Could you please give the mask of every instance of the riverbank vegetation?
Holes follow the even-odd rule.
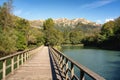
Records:
[[[89,36],[83,39],[82,41],[85,46],[95,46],[100,48],[107,49],[120,50],[120,17],[118,18],[113,21],[106,22],[105,25],[104,23],[101,29],[100,33],[96,34],[92,36]]]
[[[83,24],[82,26],[84,26],[84,30],[82,29],[80,25],[75,27],[76,28],[64,27],[66,28],[60,27],[62,28],[55,26],[54,27],[54,23],[52,19],[51,18],[45,21],[44,25],[43,25],[46,36],[45,41],[46,43],[44,44],[53,45],[51,46],[58,45],[74,45],[83,44],[85,46],[99,47],[100,48],[107,49],[120,50],[120,17],[114,20],[115,21],[110,21],[103,24],[100,29],[96,29],[92,27],[93,28],[89,28],[92,26],[88,25],[85,26],[87,26],[86,28]],[[53,27],[49,26],[52,24]],[[92,30],[94,31],[91,31]]]

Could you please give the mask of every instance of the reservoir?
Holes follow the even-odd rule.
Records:
[[[120,51],[103,50],[102,49],[90,48],[86,48],[78,46],[62,46],[62,50],[61,51],[66,55],[77,62],[85,66],[93,71],[103,77],[107,80],[120,80]]]

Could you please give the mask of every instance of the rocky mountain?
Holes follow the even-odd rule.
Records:
[[[31,28],[32,27],[41,28],[43,26],[43,22],[46,20],[31,20],[33,21],[29,21],[30,23]]]
[[[58,19],[53,19],[55,24],[55,26],[62,27],[68,27],[68,26],[73,28],[80,24],[89,25],[95,26],[99,26],[101,25],[94,22],[87,20],[83,18],[78,18],[70,20],[71,19],[64,18],[60,18]],[[33,27],[37,27],[38,28],[43,26],[43,22],[46,20],[32,20],[34,21],[30,21],[30,25]]]
[[[54,20],[55,24],[55,25],[63,27],[69,26],[73,28],[77,26],[79,24],[83,24],[87,25],[90,24],[94,26],[98,26],[99,24],[94,23],[96,22],[92,22],[83,18],[78,18],[70,20],[66,18],[62,18],[60,19],[56,19]]]

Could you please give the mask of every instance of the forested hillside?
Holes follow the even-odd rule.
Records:
[[[43,34],[40,29],[35,28],[31,27],[30,26],[29,21],[27,20],[13,15],[12,8],[13,8],[12,5],[12,0],[9,0],[9,1],[0,6],[0,56],[4,56],[5,55],[10,54],[17,51],[24,50],[34,45],[37,45],[42,44],[42,38]]]
[[[45,20],[47,21],[44,23],[48,22],[47,24],[43,24],[43,28],[47,27],[47,31],[44,29],[47,33],[44,34],[50,34],[45,37],[47,37],[46,42],[52,43],[52,45],[70,44],[74,45],[75,44],[84,44],[86,46],[91,46],[107,49],[120,50],[120,17],[118,18],[113,21],[106,22],[106,23],[101,26],[97,26],[96,24],[96,26],[91,24],[86,24],[80,23],[74,27],[68,26],[64,27],[62,26],[56,26],[53,20],[51,19]],[[51,23],[53,27],[48,26],[51,25]]]
[[[55,28],[53,29],[58,30],[56,31],[62,33],[60,34],[62,39],[61,43],[64,44],[80,44],[82,39],[86,37],[87,36],[95,35],[95,34],[100,32],[101,26],[100,24],[96,24],[95,22],[92,22],[82,18],[74,19],[70,20],[65,18],[56,19],[52,19],[51,17],[53,23],[53,27],[52,28]],[[43,29],[44,25],[44,22],[48,21],[46,20],[47,21],[43,20],[33,20],[35,21],[30,21],[31,26],[34,27]],[[51,27],[49,27],[49,24],[48,26],[50,29]]]

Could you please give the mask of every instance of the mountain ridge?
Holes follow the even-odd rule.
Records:
[[[97,26],[101,26],[101,24],[97,24],[96,22],[93,22],[84,18],[79,18],[71,19],[63,18],[59,18],[57,19],[53,19],[53,20],[55,24],[55,26],[59,26],[64,27],[69,26],[74,28],[75,26],[81,23],[81,24],[88,25],[89,24],[90,25]],[[36,28],[42,27],[45,20],[31,20],[29,21],[31,26],[34,27],[38,27]]]

